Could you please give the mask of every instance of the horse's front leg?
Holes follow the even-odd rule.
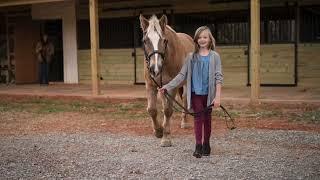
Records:
[[[153,130],[154,133],[157,138],[162,138],[163,136],[163,129],[159,124],[158,120],[157,119],[157,89],[153,87],[148,87],[148,85],[146,89],[147,95],[147,99],[148,103],[147,110],[149,114],[150,115],[152,120]]]
[[[187,114],[182,112],[181,115],[181,127],[182,129],[186,129],[191,127],[190,123],[188,123]],[[183,88],[183,93],[180,95],[182,103],[183,103],[183,105],[186,109],[188,108],[187,105],[187,95],[186,91],[187,91],[186,85],[184,85]]]
[[[161,146],[164,147],[168,147],[172,145],[171,138],[170,134],[171,134],[170,124],[170,120],[173,113],[172,104],[172,100],[170,100],[164,97],[164,95],[161,96],[164,113],[163,128],[163,136],[161,142]],[[172,97],[175,97],[176,93],[176,90],[172,91],[174,92],[167,92],[170,93]]]

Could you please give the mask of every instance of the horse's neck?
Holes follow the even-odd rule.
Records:
[[[170,30],[167,31],[169,31],[167,36],[168,40],[168,46],[166,52],[166,61],[167,61],[164,66],[165,66],[163,70],[163,74],[171,77],[176,75],[180,70],[181,66],[182,66],[179,57],[179,53],[182,51],[179,48],[180,41],[177,35],[174,31]]]
[[[179,41],[180,41],[176,33],[177,32],[175,32],[170,28],[167,27],[168,38],[168,42],[170,46],[170,49],[167,50],[171,50],[172,52],[176,52],[175,51],[178,47]]]

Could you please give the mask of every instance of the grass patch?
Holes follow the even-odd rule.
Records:
[[[0,102],[0,112],[21,112],[25,110],[26,109],[26,105],[24,103],[8,102]]]
[[[4,99],[0,100],[0,112],[29,112],[35,115],[40,114],[46,114],[68,112],[74,112],[90,114],[97,113],[102,115],[107,118],[114,119],[125,119],[136,120],[149,118],[149,115],[146,110],[146,101],[141,101],[113,102],[114,101],[106,102],[98,102],[79,100],[61,100],[41,98],[25,98],[27,99],[13,100],[8,100]],[[286,107],[272,106],[252,107],[248,106],[239,108],[235,108],[231,106],[230,108],[226,107],[228,111],[233,118],[265,119],[272,118],[285,119],[293,121],[298,121],[312,123],[320,123],[320,110],[313,107]],[[225,118],[225,113],[220,109],[214,109],[212,115],[216,117]],[[158,102],[158,115],[163,117],[162,109],[162,105]],[[180,114],[180,112],[174,110],[175,114]]]
[[[139,101],[132,101],[119,103],[107,102],[100,102],[84,101],[76,100],[72,101],[56,100],[41,98],[36,98],[32,99],[26,99],[14,102],[10,102],[0,101],[0,112],[19,112],[24,111],[36,114],[48,114],[53,113],[72,112],[76,112],[89,114],[94,113],[99,113],[103,115],[108,118],[121,119],[139,119],[148,117],[145,106],[146,106],[145,102]]]
[[[42,99],[38,98],[36,99],[32,99],[24,100],[16,102],[0,101],[0,112],[19,112],[24,111],[33,113],[44,114],[52,113],[69,112],[76,112],[93,113],[98,112],[102,109],[107,108],[107,104],[91,102],[77,101],[72,101],[68,102],[60,100]]]
[[[234,118],[248,118],[259,119],[268,118],[273,117],[271,118],[279,117],[283,117],[283,113],[281,111],[275,110],[257,109],[249,108],[235,109],[231,109],[227,108],[228,113]],[[220,117],[224,117],[226,116],[225,112],[221,109],[219,109],[213,111],[213,115],[216,116]]]
[[[320,123],[320,111],[318,110],[313,110],[315,111],[310,111],[299,113],[291,113],[290,116],[290,120],[295,121],[300,121],[314,123]]]
[[[122,103],[109,105],[108,110],[108,111],[104,113],[104,116],[109,117],[115,119],[131,119],[131,120],[148,118],[149,116],[146,110],[145,103],[146,102],[130,102],[126,103]]]

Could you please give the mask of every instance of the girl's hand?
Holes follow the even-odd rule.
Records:
[[[217,99],[217,97],[212,101],[214,101],[213,104],[214,104],[214,108],[216,108],[220,107],[221,104],[219,96]]]
[[[163,88],[158,88],[158,91],[163,94],[167,91],[166,89],[162,87]]]

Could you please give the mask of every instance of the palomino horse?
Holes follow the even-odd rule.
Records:
[[[161,146],[165,147],[167,146],[171,146],[170,129],[170,119],[173,113],[173,109],[172,108],[173,104],[172,100],[168,100],[162,95],[160,95],[164,113],[164,117],[162,125],[157,121],[157,103],[158,85],[166,84],[178,74],[183,65],[188,54],[194,50],[194,45],[193,40],[189,35],[182,33],[176,33],[172,28],[167,25],[167,18],[164,14],[159,20],[154,14],[149,20],[142,15],[140,15],[140,23],[143,33],[143,47],[145,55],[144,72],[145,76],[147,99],[148,103],[147,110],[152,119],[154,133],[156,137],[161,138]],[[186,117],[186,114],[182,115],[181,127],[185,129],[188,125]],[[179,87],[168,93],[174,97],[178,91]],[[184,108],[187,104],[185,94],[183,100]],[[180,90],[180,97],[183,97]]]

